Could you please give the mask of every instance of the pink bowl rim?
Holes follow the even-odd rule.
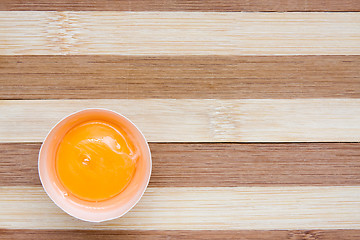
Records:
[[[145,192],[148,186],[151,177],[152,169],[152,158],[150,148],[147,140],[141,130],[129,119],[123,115],[113,110],[105,108],[98,107],[96,108],[84,108],[80,110],[76,111],[65,116],[56,123],[51,128],[45,137],[43,142],[41,145],[38,156],[38,172],[39,178],[44,190],[49,197],[55,204],[57,206],[69,215],[73,217],[83,221],[96,223],[113,220],[119,218],[123,216],[127,213],[133,208],[134,208],[141,199]],[[143,190],[140,195],[130,207],[123,212],[119,214],[115,214],[112,216],[101,219],[93,220],[95,219],[88,219],[85,217],[80,216],[81,214],[77,215],[77,214],[70,211],[64,209],[61,204],[56,201],[51,194],[49,194],[47,190],[48,186],[45,184],[43,182],[40,165],[40,158],[44,145],[48,138],[48,137],[55,127],[62,122],[73,115],[80,113],[89,110],[98,110],[111,112],[127,121],[138,131],[145,142],[146,146],[149,156],[149,174],[145,185]]]

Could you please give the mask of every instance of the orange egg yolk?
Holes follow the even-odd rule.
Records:
[[[124,131],[108,123],[99,121],[94,121],[81,124],[71,129],[64,137],[58,148],[56,156],[56,169],[59,180],[67,191],[80,199],[90,201],[102,201],[113,197],[123,191],[127,186],[131,180],[135,172],[138,155],[130,138]]]

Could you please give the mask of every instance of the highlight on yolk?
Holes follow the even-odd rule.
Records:
[[[80,199],[90,201],[102,201],[113,197],[123,191],[127,186],[131,180],[136,170],[136,162],[138,158],[138,154],[130,138],[127,134],[106,122],[96,121],[82,123],[71,129],[64,137],[58,148],[56,155],[56,169],[58,177],[60,181],[67,191]]]

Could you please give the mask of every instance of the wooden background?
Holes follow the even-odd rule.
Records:
[[[160,0],[0,0],[0,239],[290,239],[360,239],[360,2],[356,0]],[[68,216],[52,203],[41,187],[37,171],[37,157],[41,142],[51,127],[65,115],[87,107],[105,107],[126,115],[140,127],[149,141],[153,157],[153,170],[149,187],[139,204],[122,218],[102,223],[86,223]]]

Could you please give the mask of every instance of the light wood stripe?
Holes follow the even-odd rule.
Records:
[[[360,55],[360,13],[248,13],[244,12],[230,13],[176,12],[74,12],[4,11],[0,14],[0,55],[18,55],[71,54],[75,55],[90,54],[145,55],[207,55],[211,54],[222,55],[297,55],[301,54],[312,55],[332,55],[337,54]]]
[[[88,240],[98,240],[101,238],[105,238],[108,240],[116,240],[121,239],[132,240],[136,239],[151,240],[176,239],[232,239],[263,240],[283,239],[289,240],[302,239],[337,240],[341,239],[352,240],[358,240],[360,237],[360,230],[346,230],[342,229],[336,230],[270,230],[266,231],[256,230],[142,230],[59,230],[52,230],[6,229],[0,229],[0,239],[20,239],[35,240],[50,239],[54,240],[71,238],[73,240],[87,239]]]
[[[103,98],[120,99],[142,99],[147,98],[206,99],[211,98],[222,99],[321,98],[360,98],[360,56],[173,56],[169,57],[151,56],[140,57],[136,56],[93,55],[79,56],[53,56],[0,56],[0,99],[99,99]]]
[[[316,185],[328,186],[335,185],[360,185],[360,143],[330,143],[249,144],[238,144],[230,143],[222,144],[216,143],[212,144],[208,143],[193,144],[181,143],[150,143],[153,165],[153,169],[150,183],[150,187],[232,187],[245,186]],[[37,169],[37,160],[40,143],[1,143],[0,148],[0,186],[36,186],[40,185]]]
[[[48,198],[41,187],[0,187],[0,228],[19,229],[111,229],[120,230],[124,229],[143,230],[224,230],[247,229],[251,230],[308,229],[360,229],[360,187],[349,186],[333,187],[249,187],[227,188],[149,188],[137,206],[122,218],[102,223],[90,223],[77,220],[63,212]]]
[[[43,140],[50,128],[66,115],[84,108],[94,108],[99,107],[111,109],[123,114],[131,119],[144,133],[150,142],[356,142],[360,141],[360,99],[291,99],[287,100],[277,99],[219,100],[185,100],[165,99],[125,100],[6,100],[0,101],[0,142],[39,142]]]
[[[314,0],[310,1],[296,0],[254,0],[250,1],[242,0],[191,0],[193,1],[181,0],[174,1],[168,0],[134,0],[130,1],[120,0],[80,0],[75,2],[71,0],[56,0],[52,1],[46,0],[2,0],[0,7],[0,11],[16,10],[27,11],[31,10],[62,11],[210,11],[212,12],[217,11],[221,12],[228,11],[278,11],[282,12],[287,11],[360,11],[359,3],[355,0],[345,0],[341,1],[335,0]]]

